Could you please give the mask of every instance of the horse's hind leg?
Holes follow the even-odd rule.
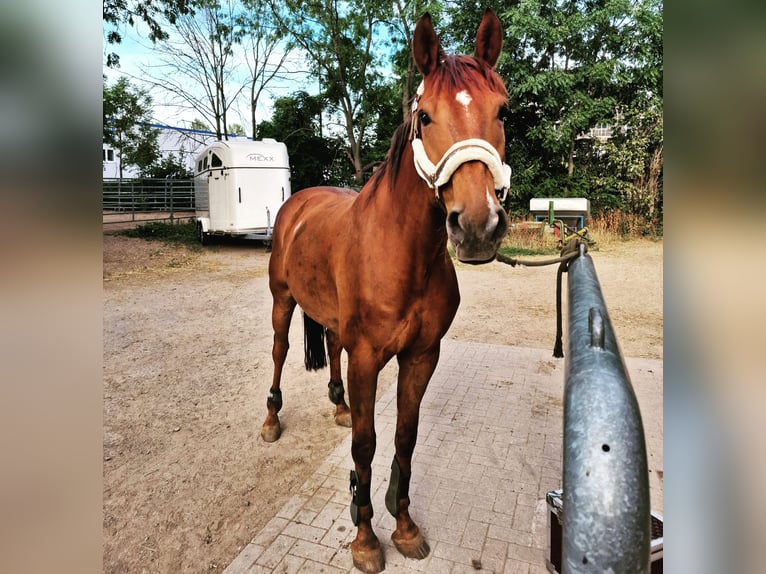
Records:
[[[272,323],[274,331],[274,337],[272,354],[274,365],[273,381],[267,401],[268,413],[260,434],[265,442],[274,442],[281,436],[281,428],[278,413],[282,406],[282,397],[280,387],[282,371],[289,347],[288,335],[291,320],[296,304],[295,300],[288,294],[280,295],[274,294],[274,299],[272,311]]]
[[[341,368],[341,353],[342,349],[337,334],[327,329],[326,334],[326,339],[330,365],[330,380],[328,384],[329,393],[329,397],[332,403],[336,405],[336,409],[334,417],[336,424],[346,427],[351,427],[351,415],[350,410],[345,400]]]
[[[399,368],[397,398],[397,422],[395,438],[396,453],[392,465],[391,478],[385,500],[387,509],[396,519],[396,528],[391,537],[395,546],[400,553],[409,558],[422,559],[428,556],[430,549],[419,529],[409,515],[409,486],[411,474],[411,461],[417,437],[420,405],[428,383],[438,361],[439,347],[416,357],[405,354],[398,355]]]

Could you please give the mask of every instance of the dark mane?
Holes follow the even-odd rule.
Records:
[[[392,138],[390,147],[385,159],[377,168],[368,182],[377,188],[379,181],[386,173],[390,173],[393,182],[398,175],[401,157],[409,140],[412,122],[412,118],[410,114],[404,123],[396,129]]]
[[[463,89],[477,86],[474,78],[477,74],[484,78],[488,84],[490,90],[501,94],[507,99],[509,95],[501,77],[485,62],[463,54],[454,56],[444,56],[433,77],[433,85],[438,91],[448,90],[453,93],[457,92]],[[398,175],[401,157],[409,140],[412,122],[412,116],[408,115],[407,119],[396,130],[393,136],[389,150],[385,159],[377,168],[368,182],[377,187],[379,181],[386,173],[390,174],[391,181],[395,181]]]

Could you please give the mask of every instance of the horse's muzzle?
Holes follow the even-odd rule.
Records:
[[[465,211],[454,209],[448,214],[446,226],[449,238],[454,247],[458,260],[465,263],[478,264],[489,262],[495,258],[497,250],[508,229],[508,217],[503,209],[498,207],[490,211],[486,218],[478,221],[471,219]]]

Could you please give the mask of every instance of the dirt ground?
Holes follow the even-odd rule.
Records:
[[[307,373],[302,366],[302,328],[295,313],[289,354],[283,380],[284,407],[280,415],[285,433],[276,444],[264,444],[259,435],[272,374],[270,312],[267,267],[269,253],[259,244],[230,244],[194,249],[112,235],[104,235],[103,388],[104,572],[221,572],[350,430],[334,425],[326,384],[329,372]],[[462,303],[447,338],[498,344],[552,349],[555,330],[555,268],[513,268],[496,262],[483,266],[457,265]],[[662,358],[662,242],[633,241],[613,244],[591,251],[607,305],[625,357]],[[390,365],[381,375],[379,393],[392,383],[395,372]]]

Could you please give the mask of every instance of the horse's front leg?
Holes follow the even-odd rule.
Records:
[[[352,494],[351,513],[352,519],[357,528],[356,538],[350,545],[354,566],[363,572],[370,573],[380,572],[385,568],[384,553],[379,541],[372,528],[373,509],[370,498],[371,476],[371,465],[376,447],[376,438],[374,422],[374,411],[378,373],[380,369],[371,352],[362,351],[358,348],[349,352],[348,387],[351,415],[352,441],[351,452],[355,467],[351,474],[351,488]]]
[[[413,355],[409,353],[401,353],[398,357],[399,367],[397,397],[397,422],[395,440],[396,453],[392,465],[391,478],[386,496],[386,507],[396,519],[396,528],[392,535],[392,541],[399,552],[409,558],[422,559],[428,556],[430,549],[418,527],[409,515],[409,486],[411,475],[411,461],[417,438],[420,405],[429,381],[436,367],[439,356],[439,344],[435,348],[424,354]]]

